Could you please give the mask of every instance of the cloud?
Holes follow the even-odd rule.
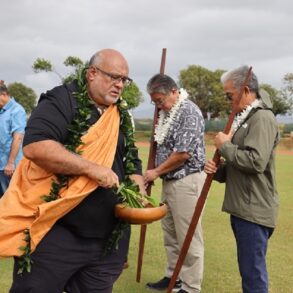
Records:
[[[292,0],[248,0],[244,1],[226,0],[219,1],[209,0],[184,0],[180,1],[166,0],[101,0],[97,1],[85,0],[53,0],[49,1],[25,0],[4,1],[1,6],[2,14],[0,20],[1,33],[0,78],[9,83],[16,81],[21,82],[33,88],[38,94],[56,85],[59,81],[58,77],[51,73],[45,74],[34,74],[31,67],[37,57],[49,59],[61,74],[68,72],[63,62],[68,55],[77,56],[87,61],[97,50],[110,47],[121,51],[129,62],[131,76],[144,93],[146,82],[151,76],[159,71],[162,48],[167,47],[166,73],[177,79],[180,71],[192,64],[200,65],[212,70],[219,69],[229,69],[244,64],[252,65],[261,82],[268,83],[277,88],[282,87],[282,77],[293,69],[293,43],[292,34],[293,20],[292,16],[293,4]]]

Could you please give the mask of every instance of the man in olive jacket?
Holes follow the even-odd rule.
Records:
[[[232,108],[238,113],[234,120],[231,133],[227,135],[222,132],[218,133],[215,138],[215,145],[225,160],[217,169],[212,159],[207,162],[205,168],[205,173],[215,173],[214,179],[220,182],[226,182],[225,196],[222,209],[231,215],[231,223],[237,246],[238,263],[242,282],[243,293],[268,293],[268,279],[265,259],[268,241],[275,227],[278,208],[278,197],[276,189],[275,168],[275,149],[279,139],[278,126],[272,110],[272,104],[268,95],[265,91],[259,90],[257,78],[253,72],[250,79],[244,90],[243,95],[238,105],[237,99],[240,89],[249,70],[248,66],[241,67],[224,73],[221,79],[226,95],[230,102]]]

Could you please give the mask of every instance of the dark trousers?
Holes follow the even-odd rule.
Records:
[[[78,237],[61,225],[55,225],[42,240],[32,255],[33,264],[31,273],[17,274],[18,269],[17,258],[15,262],[13,276],[13,283],[9,293],[61,293],[65,291],[68,293],[112,293],[113,284],[117,279],[122,271],[124,262],[128,251],[129,239],[129,232],[120,240],[119,249],[106,256],[102,257],[104,241],[94,238],[84,238]]]
[[[6,191],[10,182],[11,178],[11,176],[7,176],[5,175],[3,170],[0,170],[0,199],[2,196]]]
[[[236,240],[237,248],[238,263],[241,277],[242,279],[242,288],[244,293],[268,293],[268,276],[266,266],[266,256],[268,240],[273,232],[273,228],[262,226],[239,218],[231,215],[231,225]]]

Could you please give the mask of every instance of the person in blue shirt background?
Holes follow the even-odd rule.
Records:
[[[23,155],[22,152],[22,141],[25,129],[26,123],[26,114],[24,108],[18,103],[17,103],[13,97],[10,97],[9,92],[3,81],[0,81],[0,199],[8,187],[12,175],[16,167]]]

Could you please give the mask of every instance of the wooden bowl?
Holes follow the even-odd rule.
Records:
[[[148,224],[158,220],[162,218],[166,215],[167,211],[167,207],[165,203],[161,203],[159,207],[134,208],[128,207],[122,204],[117,204],[115,207],[115,216],[131,224]]]

